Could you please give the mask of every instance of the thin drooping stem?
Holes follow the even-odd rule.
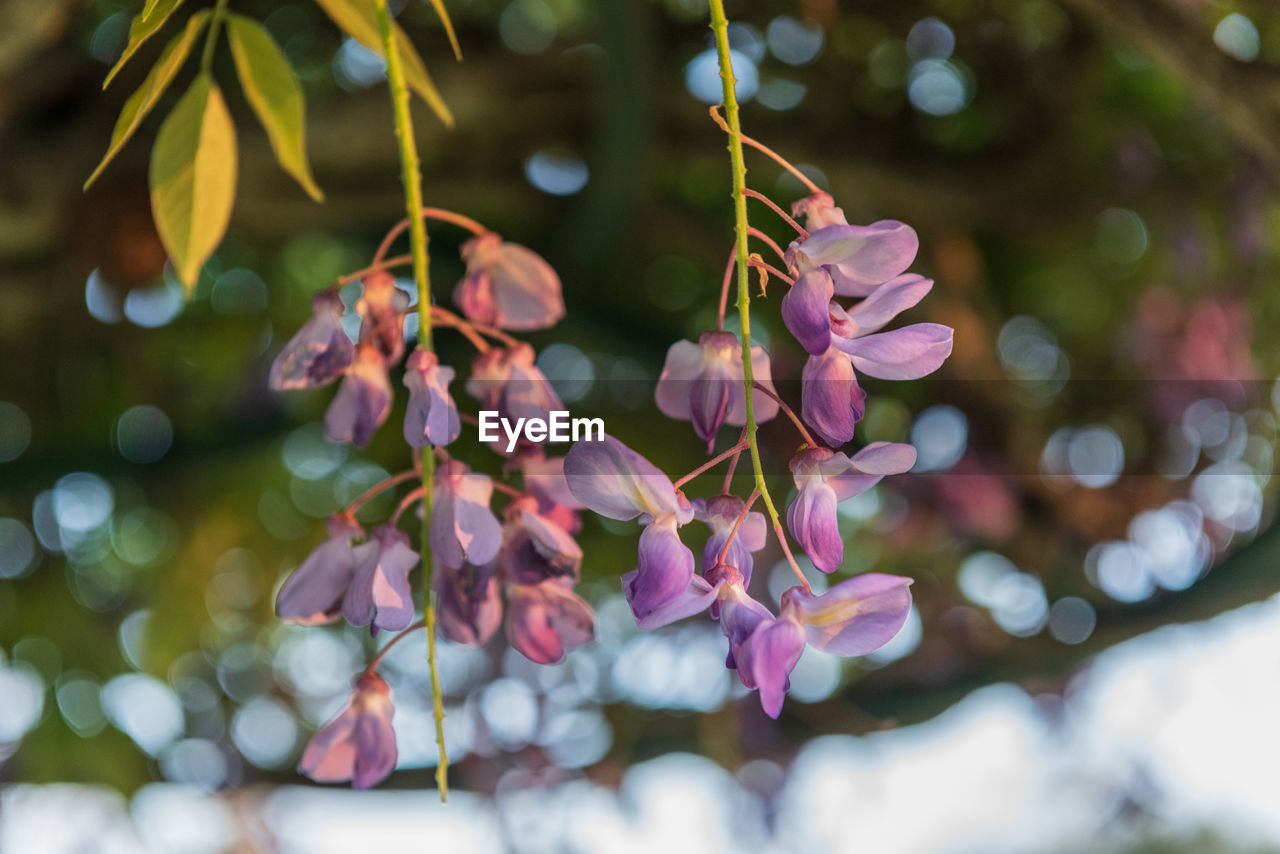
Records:
[[[365,669],[366,674],[374,674],[382,661],[395,645],[399,643],[403,638],[416,631],[425,627],[425,621],[419,621],[406,628],[389,641],[374,657]]]
[[[787,170],[809,189],[813,193],[822,192],[820,188],[807,176],[791,163],[767,146],[748,136],[741,135],[742,142],[762,152]],[[713,119],[726,133],[730,132],[728,127],[719,115],[717,106],[712,106],[710,111]]]
[[[761,383],[755,382],[755,388],[775,401],[783,412],[788,416],[801,434],[805,442],[812,447],[821,447],[814,439],[809,431],[791,407],[774,391]]]
[[[413,490],[403,498],[392,515],[390,523],[392,526],[396,526],[404,512],[413,504],[422,499],[424,495],[424,489],[420,487]]]
[[[723,564],[727,556],[728,552],[740,529],[755,502],[759,497],[760,494],[758,490],[753,490],[736,520],[726,539],[725,543],[716,561],[717,565]]]
[[[371,487],[350,503],[344,512],[348,515],[352,515],[364,504],[382,492],[388,489],[417,477],[418,473],[416,469],[410,469],[387,478]]]
[[[365,277],[372,273],[388,270],[397,267],[413,264],[413,255],[402,255],[380,260],[364,268],[337,278],[337,285],[340,287]]]
[[[420,307],[430,307],[428,238],[424,220],[418,213],[423,210],[420,165],[412,126],[408,90],[401,58],[394,38],[392,20],[386,0],[374,0],[375,8],[391,94],[400,158],[414,274]],[[433,698],[433,708],[439,757],[436,778],[442,803],[447,799],[447,779],[448,759],[445,747],[443,698],[440,693],[436,652],[436,616],[432,577],[434,567],[430,546],[429,530],[435,461],[431,454],[421,454],[420,461],[423,496],[423,516],[420,547],[424,581],[424,621],[427,637],[427,654]],[[418,346],[430,352],[432,346],[432,323],[419,323]],[[383,253],[374,259],[375,264],[383,259]]]
[[[739,442],[729,449],[714,457],[677,480],[673,483],[674,488],[678,489],[694,477],[704,472],[718,464],[729,457],[739,453],[746,448],[746,442]]]
[[[718,311],[717,331],[723,331],[727,307],[728,296],[733,278],[732,274],[737,260],[737,247],[735,243],[730,252],[723,279]]]
[[[213,58],[219,33],[226,11],[228,0],[218,0],[212,13],[204,44],[200,63],[201,71],[206,74],[211,71]]]
[[[747,214],[746,172],[742,146],[743,142],[731,60],[727,21],[722,0],[709,0],[711,24],[715,39],[727,122],[726,128],[733,176],[733,196],[735,215],[736,261],[738,277],[738,307],[741,330],[741,356],[744,370],[745,424],[746,442],[749,449],[756,484],[784,551],[794,570],[803,578],[786,542],[779,515],[767,487],[757,440],[757,426],[753,404],[755,382],[751,354],[749,266],[749,226]]]
[[[489,230],[473,219],[444,209],[431,207],[425,207],[420,209],[418,220],[427,219],[432,219],[457,225],[479,235],[486,234]],[[406,230],[410,228],[414,219],[410,210],[409,217],[400,221],[387,233],[374,256],[376,262],[386,255],[394,241]]]
[[[754,227],[749,227],[749,234],[759,239],[766,243],[785,264],[786,257],[784,252],[773,239],[763,232]]]
[[[793,227],[801,237],[809,237],[809,232],[770,198],[763,194],[755,190],[748,188],[744,188],[743,193],[744,196],[755,199],[762,202],[789,225]]]

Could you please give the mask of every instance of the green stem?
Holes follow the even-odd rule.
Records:
[[[429,351],[432,347],[432,330],[428,312],[430,305],[428,239],[425,223],[419,212],[423,209],[420,165],[411,122],[410,97],[400,56],[395,44],[392,21],[386,0],[374,0],[392,99],[402,172],[406,211],[409,224],[412,259],[420,312],[418,347]],[[430,549],[429,528],[435,460],[433,454],[420,454],[423,491],[423,522],[421,534],[421,555],[424,577],[424,615],[439,761],[436,776],[441,802],[447,801],[447,777],[448,761],[444,738],[444,709],[439,684],[436,651],[436,611],[432,580],[434,566]]]
[[[225,16],[228,0],[218,0],[213,10],[203,49],[201,60],[201,71],[207,73],[211,70],[214,53],[218,36],[222,22]]]
[[[780,517],[766,485],[757,440],[757,429],[753,401],[754,378],[751,356],[749,266],[749,225],[747,216],[746,173],[738,105],[731,62],[727,20],[722,0],[709,0],[711,19],[723,88],[723,100],[728,128],[729,148],[733,177],[737,280],[737,304],[741,329],[741,356],[744,372],[744,384],[747,446],[750,452],[756,487],[760,494],[776,532],[781,531]]]

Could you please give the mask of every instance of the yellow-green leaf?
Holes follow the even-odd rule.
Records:
[[[443,0],[427,0],[431,4],[445,29],[455,55],[456,61],[462,62],[462,53],[458,39]]]
[[[279,165],[297,181],[314,200],[323,201],[323,194],[313,180],[306,155],[304,105],[302,90],[288,60],[267,31],[253,19],[232,13],[227,19],[227,30],[237,73],[246,97],[266,130]]]
[[[178,276],[190,295],[201,268],[221,241],[229,221],[234,200],[237,166],[234,126],[221,92],[208,74],[201,73],[178,102],[161,127],[152,153],[150,175],[152,211],[159,234]]]
[[[189,19],[184,30],[170,41],[140,87],[125,103],[114,127],[108,149],[102,160],[83,185],[86,190],[92,184],[131,137],[143,120],[153,108],[191,52],[192,47],[209,17],[208,10],[201,10]]]
[[[109,72],[103,83],[104,90],[126,63],[149,38],[161,29],[183,0],[152,0],[144,11],[133,19],[130,28],[128,41],[121,56]]]
[[[315,0],[329,17],[345,33],[380,56],[383,52],[377,21],[376,12],[372,0]],[[435,86],[423,61],[405,32],[396,24],[394,28],[395,43],[404,65],[406,81],[411,89],[420,95],[446,126],[452,127],[454,123],[452,115]]]

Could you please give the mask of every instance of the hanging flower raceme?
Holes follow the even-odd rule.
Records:
[[[444,564],[457,569],[465,563],[484,566],[496,557],[501,544],[501,526],[489,507],[494,486],[488,476],[471,472],[468,466],[457,460],[447,459],[436,470],[429,530],[430,545],[434,556]]]
[[[348,441],[358,446],[365,446],[390,413],[393,393],[388,379],[386,359],[380,349],[371,343],[361,342],[356,351],[355,360],[348,367],[337,394],[331,402],[325,417],[325,435],[332,441]]]
[[[290,576],[277,594],[276,614],[282,621],[303,625],[315,625],[329,623],[338,619],[352,577],[363,556],[375,546],[368,544],[353,547],[353,540],[364,538],[364,531],[348,514],[336,514],[328,520],[328,538],[316,548]]]
[[[551,579],[535,585],[507,584],[507,614],[505,624],[507,638],[512,647],[537,664],[555,664],[563,661],[566,653],[591,641],[594,636],[594,615],[590,605],[572,590],[572,581],[567,579]]]
[[[867,446],[852,457],[823,448],[809,448],[799,451],[790,463],[798,492],[787,512],[788,528],[818,569],[829,573],[838,569],[843,559],[844,544],[838,527],[837,504],[864,492],[886,475],[906,472],[915,464],[916,451],[911,445],[877,442]]]
[[[623,590],[641,628],[651,628],[691,614],[709,606],[711,599],[698,599],[710,589],[703,579],[694,576],[694,555],[680,540],[677,528],[693,519],[693,507],[675,491],[670,479],[654,465],[610,435],[599,441],[579,441],[568,451],[564,465],[570,491],[586,507],[606,517],[626,521],[638,518],[645,528],[640,537],[637,569],[622,575]]]
[[[658,408],[670,418],[691,421],[697,435],[710,446],[721,424],[744,425],[746,416],[744,376],[739,338],[732,332],[712,331],[701,334],[697,343],[685,340],[679,341],[670,347],[654,394]],[[753,380],[773,391],[769,353],[756,345],[752,350]],[[753,406],[757,423],[769,420],[777,414],[778,406],[774,399],[759,390],[753,393]]]
[[[387,777],[396,766],[397,748],[392,722],[394,712],[389,685],[377,675],[367,672],[358,679],[346,709],[335,719],[318,731],[306,747],[298,770],[317,782],[350,782],[354,788],[365,789],[377,784]]]
[[[461,252],[466,265],[466,274],[454,291],[454,301],[471,320],[505,329],[521,331],[548,328],[562,318],[565,312],[560,281],[554,270],[538,255],[522,246],[504,241],[496,234],[489,232],[475,237],[463,245]]]
[[[419,348],[411,354],[406,364],[404,384],[410,390],[404,424],[405,439],[410,447],[447,446],[458,437],[461,427],[458,411],[448,388],[455,375],[453,368],[441,365],[433,352]]]
[[[273,390],[281,391],[320,387],[337,379],[351,363],[354,355],[354,347],[340,322],[344,311],[340,296],[333,290],[323,290],[314,295],[311,302],[313,315],[294,336],[274,360],[270,371],[269,384]]]
[[[382,353],[388,364],[396,364],[404,353],[404,320],[410,301],[409,295],[397,287],[395,278],[388,272],[374,272],[363,279],[363,292],[355,307],[362,320],[359,338],[362,343],[367,342],[373,345]]]
[[[370,625],[373,630],[402,631],[413,622],[414,608],[408,574],[419,561],[419,556],[410,546],[408,536],[389,523],[374,528],[371,532],[369,545],[373,547],[366,550],[354,572],[343,602],[342,614],[354,626]]]

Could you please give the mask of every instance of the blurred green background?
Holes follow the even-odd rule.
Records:
[[[911,440],[922,450],[919,471],[883,485],[848,509],[845,573],[873,569],[912,575],[917,607],[907,631],[880,657],[848,664],[807,655],[781,721],[772,723],[729,682],[714,626],[697,624],[638,637],[618,593],[618,575],[634,566],[634,530],[587,521],[582,592],[600,611],[600,643],[541,673],[502,647],[443,651],[456,787],[482,795],[530,789],[556,799],[578,783],[611,793],[641,763],[681,751],[707,758],[766,806],[760,837],[787,851],[800,840],[785,807],[796,753],[817,736],[858,735],[932,720],[979,687],[1010,682],[1049,731],[1071,715],[1071,691],[1096,655],[1163,625],[1208,619],[1280,590],[1280,533],[1272,532],[1276,349],[1280,150],[1280,11],[1270,2],[1054,0],[740,0],[728,3],[745,130],[802,165],[856,221],[905,219],[922,238],[916,270],[938,281],[931,296],[907,317],[955,327],[955,354],[938,375],[917,383],[875,384],[859,440]],[[282,628],[272,616],[273,591],[322,536],[323,518],[407,460],[394,416],[367,450],[328,445],[318,423],[333,390],[279,397],[265,388],[269,361],[307,316],[310,293],[364,264],[403,208],[389,104],[378,58],[344,39],[312,4],[233,0],[232,9],[261,19],[292,59],[307,92],[309,156],[327,202],[316,205],[278,169],[221,50],[214,64],[237,120],[241,168],[231,230],[185,306],[150,220],[145,159],[158,122],[151,120],[88,194],[79,188],[104,150],[116,115],[159,45],[103,92],[137,3],[10,0],[0,6],[0,786],[0,848],[14,846],[39,790],[9,784],[83,783],[129,793],[162,780],[237,803],[299,780],[292,769],[310,731],[333,711],[374,642],[355,630]],[[575,414],[604,414],[609,430],[676,474],[699,464],[702,450],[688,425],[662,419],[650,399],[667,346],[711,327],[732,226],[725,141],[706,111],[720,97],[704,7],[695,0],[446,0],[465,50],[459,65],[427,3],[407,2],[398,11],[458,119],[449,132],[415,102],[427,203],[460,211],[544,255],[561,274],[569,316],[533,339],[543,367]],[[1138,850],[1275,850],[1280,833],[1239,836],[1230,809],[1189,829],[1159,820],[1158,771],[1126,772],[1103,787],[1105,845]],[[420,650],[408,642],[395,664],[402,761],[390,788],[429,789],[434,758]],[[780,390],[794,402],[803,354],[784,334],[773,295],[756,303],[752,332],[771,349]],[[444,303],[461,273],[459,231],[432,226],[432,288]],[[751,152],[748,183],[785,205],[802,195],[799,183]],[[1100,837],[1041,826],[1031,850],[1101,850]],[[777,422],[762,432],[779,498],[793,436]],[[1277,753],[1266,738],[1236,746],[1242,767]],[[1238,672],[1275,692],[1275,656]],[[440,333],[442,360],[466,367],[465,341]],[[964,850],[1005,850],[995,819]],[[787,229],[754,204],[751,222],[785,242]],[[235,850],[259,850],[238,805]],[[1218,691],[1198,682],[1154,709]],[[497,845],[526,850],[507,823]],[[395,504],[384,497],[363,518],[382,519]],[[1015,750],[1028,767],[1049,761],[1030,748]],[[496,474],[499,460],[476,453],[469,459]],[[760,595],[785,583],[763,571]]]

